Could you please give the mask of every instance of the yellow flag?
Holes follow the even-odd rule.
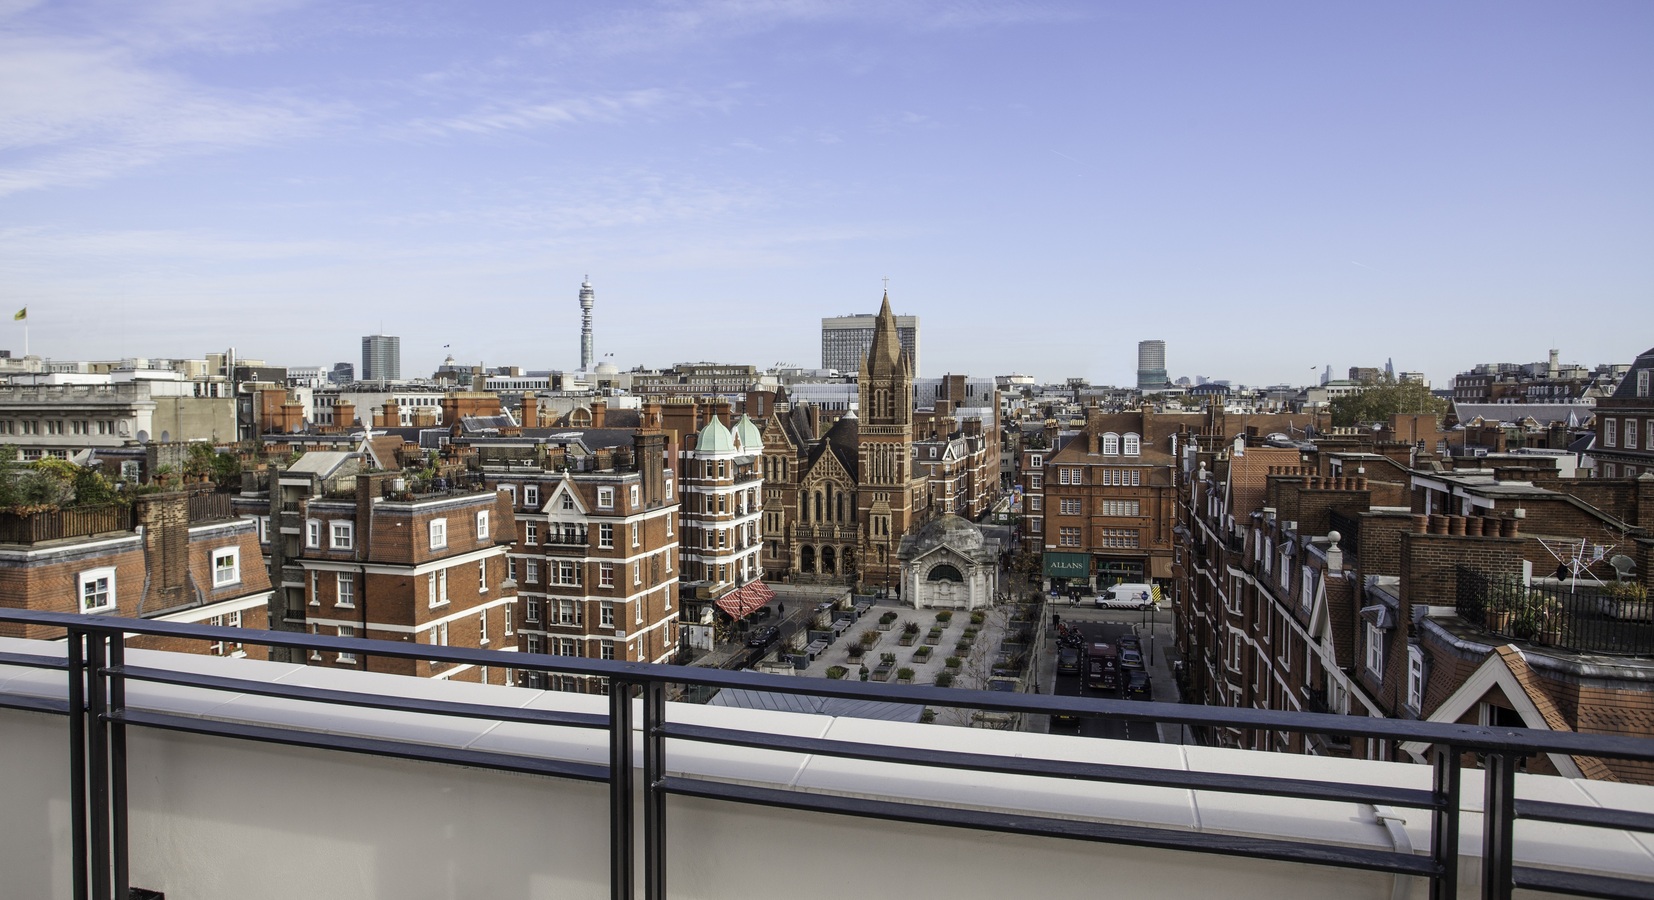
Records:
[[[14,320],[26,320],[27,314],[27,308],[25,307],[16,312],[14,316]]]

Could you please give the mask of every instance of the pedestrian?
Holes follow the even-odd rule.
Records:
[[[784,602],[778,602],[777,607],[778,613],[778,617],[785,619],[785,609]]]

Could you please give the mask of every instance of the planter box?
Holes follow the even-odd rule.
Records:
[[[916,635],[903,633],[899,639],[899,645],[904,647],[913,645]]]
[[[887,681],[890,677],[892,670],[891,668],[881,666],[872,670],[871,679],[875,681],[883,682]]]
[[[1600,611],[1609,618],[1628,621],[1654,622],[1654,599],[1637,600],[1633,599],[1622,600],[1610,597],[1598,597],[1597,602]]]
[[[912,657],[913,661],[917,663],[923,663],[929,661],[933,656],[928,647],[922,647],[914,653]]]
[[[939,645],[941,638],[941,634],[933,634],[925,636],[924,640],[924,644],[928,646],[934,646]]]

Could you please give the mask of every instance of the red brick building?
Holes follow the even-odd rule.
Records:
[[[227,497],[208,493],[173,492],[139,497],[131,507],[113,506],[0,514],[0,606],[65,613],[83,613],[264,629],[271,587],[259,547],[256,522],[232,516]],[[134,638],[130,646],[188,652],[265,657],[264,647]],[[19,637],[61,637],[52,630],[0,625],[0,634]]]

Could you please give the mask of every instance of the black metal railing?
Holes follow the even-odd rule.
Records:
[[[1638,585],[1568,585],[1524,583],[1523,577],[1491,574],[1460,566],[1456,574],[1456,610],[1461,618],[1494,634],[1573,651],[1654,656],[1654,600]]]
[[[127,728],[138,727],[608,783],[611,898],[634,898],[634,859],[642,855],[644,897],[657,900],[667,897],[666,798],[673,795],[867,818],[1327,866],[1428,878],[1433,900],[1457,897],[1462,760],[1473,753],[1485,760],[1481,896],[1508,900],[1513,886],[1606,898],[1647,897],[1654,882],[1513,865],[1513,825],[1518,819],[1654,833],[1654,813],[1515,799],[1514,778],[1520,760],[1541,752],[1654,762],[1654,741],[1630,737],[1164,703],[833,681],[713,669],[453,648],[395,642],[0,608],[0,621],[66,631],[68,656],[0,653],[0,664],[66,672],[65,699],[0,693],[0,706],[69,715],[73,889],[75,900],[127,898]],[[1257,729],[1427,744],[1432,774],[1430,789],[939,750],[687,724],[669,717],[664,697],[673,684],[1007,712],[1111,718],[1209,728]],[[884,797],[821,793],[666,774],[667,739],[921,767],[1423,809],[1430,815],[1430,843],[1426,851],[1386,850],[960,807]],[[126,664],[125,639],[147,634],[175,640],[230,641],[286,648],[514,668],[541,682],[547,672],[604,678],[610,695],[607,715],[392,696]],[[605,765],[181,715],[127,705],[127,686],[135,681],[329,704],[604,731],[610,751]],[[631,754],[634,695],[642,696],[643,773],[635,779]],[[633,802],[642,794],[642,845],[634,839]]]

